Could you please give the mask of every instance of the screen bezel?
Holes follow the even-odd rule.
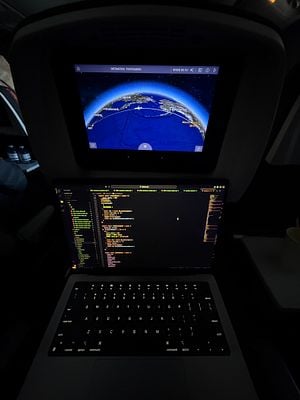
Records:
[[[86,56],[79,50],[75,52],[62,54],[58,61],[52,62],[52,66],[59,96],[64,114],[75,158],[79,166],[85,169],[102,170],[113,170],[138,171],[200,173],[212,171],[216,165],[228,122],[241,72],[241,59],[238,65],[228,54],[226,58],[220,56],[216,57],[204,52],[200,60],[189,58],[183,63],[167,54],[162,57],[142,53],[138,51],[118,51],[118,57],[107,57],[105,63],[98,57]],[[202,152],[149,151],[94,149],[90,149],[88,141],[74,67],[75,64],[83,64],[150,65],[170,65],[174,66],[189,65],[215,65],[220,67],[219,73],[216,84],[215,93],[206,134],[204,147]],[[137,59],[139,53],[144,55]]]
[[[210,264],[206,266],[183,267],[147,268],[148,267],[138,268],[132,267],[128,268],[124,267],[120,268],[105,268],[104,266],[84,267],[72,269],[72,257],[70,246],[68,245],[67,255],[70,259],[70,267],[73,273],[86,273],[104,275],[154,275],[163,275],[209,273],[214,269],[217,257],[217,253],[222,249],[222,239],[225,233],[225,211],[227,202],[227,198],[229,186],[229,180],[222,178],[207,179],[205,178],[192,179],[156,178],[130,178],[105,178],[97,179],[93,178],[87,179],[78,178],[68,179],[54,179],[52,183],[53,190],[59,186],[64,186],[73,185],[77,186],[110,185],[192,185],[196,186],[201,185],[220,185],[225,186],[224,193],[224,205],[217,236],[218,238],[213,251]],[[55,194],[57,202],[57,207],[64,231],[65,229],[63,217],[60,211],[59,197]],[[65,230],[63,235],[66,237]]]

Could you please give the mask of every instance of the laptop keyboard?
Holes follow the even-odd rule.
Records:
[[[48,354],[55,356],[93,355],[180,355],[229,355],[229,350],[211,292],[207,282],[76,282],[73,288]]]

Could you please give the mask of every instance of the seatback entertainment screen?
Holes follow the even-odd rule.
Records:
[[[166,152],[201,153],[205,148],[208,129],[213,106],[215,91],[220,69],[219,65],[175,65],[110,65],[88,64],[73,64],[78,89],[87,142],[90,150],[112,150]]]

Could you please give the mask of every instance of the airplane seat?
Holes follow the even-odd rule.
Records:
[[[271,28],[245,18],[218,12],[190,7],[158,5],[120,5],[105,7],[85,8],[81,10],[70,10],[33,17],[23,23],[15,33],[8,56],[21,109],[28,129],[31,146],[39,161],[42,170],[51,181],[73,179],[94,179],[113,176],[152,177],[219,177],[229,180],[228,201],[235,203],[242,197],[251,182],[261,160],[270,134],[284,80],[285,66],[285,50],[281,37]],[[141,169],[140,157],[134,163],[117,152],[108,159],[103,152],[91,164],[86,149],[86,141],[79,137],[78,126],[74,125],[71,111],[76,109],[75,88],[66,86],[64,81],[70,81],[70,66],[83,61],[87,63],[151,64],[168,63],[178,66],[192,64],[219,63],[225,72],[223,76],[225,82],[230,77],[230,85],[225,88],[219,101],[220,109],[227,109],[226,126],[215,126],[221,145],[219,150],[213,154],[216,159],[215,165],[205,170],[202,162],[196,163],[182,171],[186,163],[173,162],[172,168],[148,153],[148,162]]]
[[[29,138],[42,170],[53,184],[57,181],[79,180],[83,181],[116,178],[150,178],[181,179],[224,178],[229,182],[228,203],[235,205],[243,196],[249,187],[262,160],[270,135],[285,78],[286,57],[284,44],[279,34],[271,28],[243,17],[189,7],[162,6],[119,5],[72,10],[50,15],[37,16],[22,24],[15,33],[9,55],[9,59],[20,104],[29,133]],[[202,170],[200,165],[191,170],[180,171],[180,162],[176,171],[165,168],[165,164],[153,171],[153,164],[143,169],[139,163],[129,165],[126,159],[119,169],[114,168],[116,164],[120,166],[116,155],[103,164],[101,157],[88,166],[77,153],[86,146],[86,141],[77,141],[78,129],[66,116],[66,112],[74,111],[71,92],[64,91],[64,101],[69,94],[69,104],[62,100],[63,82],[61,71],[66,71],[62,54],[66,53],[73,64],[84,62],[106,64],[160,64],[159,52],[166,53],[171,65],[202,65],[211,60],[219,60],[222,65],[234,66],[238,73],[236,93],[230,98],[230,111],[215,166],[209,170]],[[229,98],[223,93],[222,103],[227,107]]]
[[[2,259],[10,259],[11,263],[23,247],[23,254],[28,244],[30,246],[42,244],[43,240],[48,225],[54,213],[54,207],[50,204],[38,204],[37,200],[31,192],[29,186],[28,178],[23,170],[16,164],[0,158],[0,230],[1,240],[0,255]]]
[[[222,178],[229,182],[227,197],[228,204],[237,204],[249,187],[263,157],[270,135],[285,77],[286,57],[284,44],[279,34],[271,28],[246,18],[209,10],[190,7],[158,5],[113,5],[115,6],[74,9],[54,10],[48,15],[37,15],[23,22],[15,32],[8,56],[20,105],[28,131],[31,148],[39,162],[41,170],[54,187],[56,182],[79,181],[93,181],[112,178],[188,179]],[[174,65],[178,67],[190,65],[220,65],[221,69],[217,112],[211,118],[214,129],[208,136],[208,151],[193,153],[182,158],[178,153],[157,155],[153,152],[99,151],[94,154],[82,129],[83,119],[78,118],[79,110],[78,88],[75,83],[74,68],[79,63],[93,64],[139,65]],[[215,159],[213,165],[204,165],[210,161],[210,155]],[[87,89],[87,97],[91,95]]]
[[[54,212],[54,207],[51,205],[47,205],[23,225],[19,226],[15,231],[8,232],[0,229],[0,239],[1,243],[0,256],[5,259],[9,258],[12,261],[14,254],[18,254],[18,250],[23,249],[24,252],[27,246],[31,248],[40,244],[43,240],[43,235],[46,235],[45,231],[48,223],[49,223]]]

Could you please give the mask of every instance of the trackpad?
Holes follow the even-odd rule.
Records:
[[[182,360],[174,358],[172,359],[161,359],[141,358],[131,359],[116,358],[112,359],[99,359],[95,360],[90,387],[90,400],[104,400],[127,399],[134,400],[138,399],[149,400],[165,400],[169,398],[173,400],[180,400],[189,398],[186,385],[185,372]]]

